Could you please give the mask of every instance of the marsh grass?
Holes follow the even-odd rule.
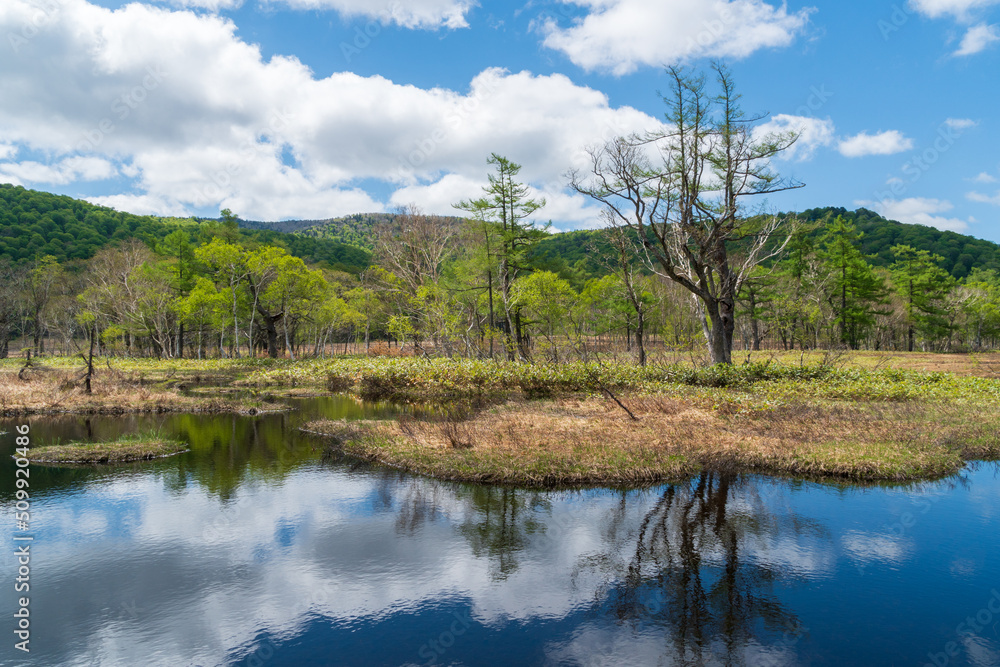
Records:
[[[147,433],[124,436],[112,441],[96,443],[73,442],[63,445],[54,445],[30,448],[27,458],[34,463],[59,464],[115,464],[149,460],[174,455],[187,451],[188,447],[185,443],[164,438],[156,433]]]
[[[941,477],[958,471],[970,459],[1000,459],[1000,414],[983,411],[983,404],[916,399],[907,401],[839,400],[769,402],[759,396],[713,388],[707,392],[678,391],[672,394],[633,394],[623,399],[639,421],[634,421],[610,400],[594,396],[536,401],[513,400],[457,420],[424,420],[407,417],[400,420],[358,423],[314,422],[305,428],[318,433],[340,433],[335,446],[362,458],[445,479],[537,487],[591,484],[632,484],[681,478],[704,468],[864,480],[900,481]]]
[[[281,409],[280,405],[249,396],[185,395],[179,390],[187,385],[166,384],[162,381],[149,381],[132,372],[125,372],[118,369],[95,369],[92,385],[92,393],[87,394],[78,380],[78,373],[66,367],[54,366],[43,373],[32,373],[23,380],[19,378],[17,370],[7,367],[0,367],[0,415],[13,416],[48,413],[71,412],[98,414],[118,414],[144,412],[266,412]]]

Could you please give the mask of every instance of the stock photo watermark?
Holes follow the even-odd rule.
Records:
[[[263,154],[273,154],[276,148],[280,148],[284,143],[281,139],[281,133],[289,127],[294,116],[286,107],[274,112],[269,115],[266,126],[260,128],[249,138],[239,144],[237,158],[230,161],[222,168],[215,171],[208,177],[211,182],[198,189],[196,193],[195,204],[201,206],[218,203],[225,198],[225,189],[231,185],[234,179]],[[261,137],[269,137],[269,141],[265,142],[260,140]]]
[[[63,8],[66,0],[37,0],[31,3],[36,10],[28,20],[24,23],[19,31],[8,33],[8,41],[15,54],[19,53],[21,48],[26,45],[54,21]]]
[[[426,164],[438,151],[454,132],[462,126],[471,114],[478,110],[496,91],[499,86],[498,79],[491,77],[486,77],[481,85],[477,87],[473,94],[465,97],[455,110],[448,114],[443,124],[437,126],[427,136],[414,142],[413,149],[397,158],[399,165],[394,176],[399,180],[413,180],[416,176],[416,170]]]
[[[882,532],[892,539],[901,539],[913,528],[919,523],[920,517],[928,514],[942,496],[938,495],[911,497],[909,502],[915,506],[915,510],[903,512],[894,523],[883,525]],[[855,564],[859,573],[864,577],[868,564],[864,561],[859,561]]]
[[[1000,619],[1000,590],[995,588],[990,591],[991,596],[984,606],[974,614],[967,617],[956,626],[954,634],[963,638],[981,635],[984,631],[991,630],[995,635],[997,631],[995,622]],[[963,652],[963,645],[957,641],[948,641],[941,651],[927,653],[929,661],[924,667],[946,667]]]
[[[369,47],[391,21],[393,16],[399,13],[401,6],[398,2],[394,2],[387,8],[381,11],[377,19],[370,20],[362,26],[355,26],[352,41],[341,41],[339,45],[340,50],[346,62],[349,63]]]
[[[892,35],[900,30],[907,24],[914,14],[914,10],[910,8],[907,4],[901,5],[897,4],[893,4],[891,8],[891,12],[888,18],[879,20],[877,26],[884,41],[888,41]]]
[[[30,582],[31,544],[34,538],[30,533],[31,514],[30,487],[30,463],[28,457],[30,444],[29,425],[20,425],[16,427],[15,448],[15,521],[16,529],[13,539],[13,549],[17,567],[13,588],[17,596],[17,610],[14,614],[15,624],[14,633],[15,639],[14,648],[25,653],[30,653],[31,622],[30,611]]]
[[[82,141],[77,145],[78,152],[90,152],[98,149],[110,135],[114,134],[118,128],[115,121],[124,122],[138,109],[146,102],[152,92],[159,88],[169,75],[160,65],[146,67],[145,74],[139,83],[113,100],[109,108],[114,117],[105,117],[93,128],[84,132]]]
[[[928,147],[914,155],[901,166],[898,174],[891,177],[886,183],[888,188],[884,190],[878,190],[873,193],[876,201],[881,204],[900,198],[928,172],[932,169],[945,154],[954,146],[967,130],[975,125],[963,121],[947,120],[939,126],[935,138]]]

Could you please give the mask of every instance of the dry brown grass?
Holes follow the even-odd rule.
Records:
[[[762,361],[773,360],[783,364],[816,363],[825,360],[838,366],[870,369],[875,368],[895,368],[905,370],[936,372],[950,372],[958,375],[1000,378],[1000,353],[930,353],[920,352],[826,351],[819,350],[806,352],[792,351],[761,351],[749,353],[750,357],[753,361]],[[741,362],[749,355],[744,351],[734,351],[733,355],[734,361]]]
[[[640,420],[634,422],[610,400],[590,398],[508,403],[465,420],[374,422],[349,427],[339,422],[315,422],[306,427],[315,432],[335,434],[346,451],[393,466],[448,479],[539,486],[593,483],[615,484],[657,481],[687,475],[704,467],[871,480],[903,480],[941,476],[958,471],[967,458],[994,458],[1000,455],[997,425],[969,419],[968,408],[920,403],[842,403],[821,405],[800,404],[734,414],[702,406],[691,400],[663,395],[626,398],[626,403]]]
[[[282,407],[278,405],[230,397],[212,396],[188,396],[180,394],[175,388],[162,385],[147,385],[121,373],[105,370],[95,372],[91,394],[85,393],[78,374],[72,371],[56,369],[31,371],[20,380],[17,370],[0,369],[0,415],[9,416],[66,412],[114,414],[145,412],[201,411],[222,412],[270,411]]]

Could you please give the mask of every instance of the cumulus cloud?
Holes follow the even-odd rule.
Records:
[[[55,164],[48,165],[32,161],[0,164],[0,180],[20,185],[33,184],[62,185],[78,181],[97,181],[107,179],[116,175],[117,171],[112,163],[102,158],[77,156],[67,158]]]
[[[393,23],[406,28],[437,28],[442,27],[453,29],[468,27],[467,14],[478,3],[473,0],[271,0],[276,4],[284,4],[293,9],[310,10],[333,10],[347,17],[362,17],[378,20],[384,23]],[[188,0],[210,2],[227,0]]]
[[[840,153],[846,157],[854,158],[875,155],[890,155],[913,149],[913,140],[906,137],[896,129],[871,135],[866,132],[841,140],[838,146]]]
[[[84,198],[93,204],[130,212],[139,215],[157,215],[185,217],[188,213],[183,204],[165,198],[148,195],[129,195],[92,196]]]
[[[1000,30],[997,25],[978,24],[968,29],[961,42],[959,48],[955,51],[953,55],[958,56],[967,56],[976,54],[981,52],[988,48],[1000,40]]]
[[[1000,4],[1000,0],[909,0],[909,7],[930,18],[939,18],[945,16],[951,16],[963,20],[975,10],[989,7],[993,5]]]
[[[200,8],[212,11],[216,11],[239,8],[243,4],[243,0],[160,0],[161,2],[165,1],[174,6],[182,8]]]
[[[971,119],[949,118],[945,120],[944,125],[951,129],[959,131],[964,131],[978,126],[979,122]]]
[[[783,114],[777,114],[767,122],[757,126],[756,133],[758,137],[771,133],[777,134],[791,132],[796,132],[799,136],[795,143],[780,156],[784,159],[804,161],[812,158],[818,148],[831,145],[835,140],[835,128],[833,120]]]
[[[974,191],[967,194],[967,198],[972,201],[980,203],[985,203],[1000,206],[1000,190],[994,196],[991,196]]]
[[[955,218],[948,218],[938,215],[952,210],[954,206],[949,201],[929,198],[908,198],[900,200],[889,199],[876,202],[868,201],[857,201],[857,205],[866,207],[871,209],[888,219],[908,224],[916,224],[933,227],[945,231],[966,232],[969,227],[967,221]]]
[[[951,18],[967,28],[958,48],[951,55],[961,57],[975,55],[987,49],[1000,39],[1000,29],[995,25],[991,25],[981,22],[970,26],[976,18],[982,16],[988,8],[1000,4],[1000,0],[909,0],[908,8],[930,18]]]
[[[622,76],[642,66],[658,67],[700,57],[744,58],[761,49],[788,46],[806,28],[812,8],[789,13],[785,5],[776,6],[759,0],[713,0],[695,3],[665,2],[650,3],[646,0],[571,0],[572,4],[586,8],[587,15],[568,27],[561,26],[551,18],[541,25],[545,46],[563,52],[571,61],[587,70],[606,70]]]
[[[51,176],[88,178],[96,172],[69,171],[58,165],[71,158],[99,159],[135,181],[135,189],[105,203],[146,213],[210,213],[226,206],[247,218],[327,217],[361,211],[377,211],[411,196],[428,204],[428,213],[452,213],[451,202],[477,195],[488,174],[487,156],[495,150],[524,165],[523,179],[537,186],[560,181],[567,170],[579,165],[582,148],[618,135],[655,128],[657,120],[630,107],[613,108],[602,92],[574,84],[568,77],[489,69],[472,78],[466,90],[428,89],[342,71],[321,79],[294,57],[275,56],[265,61],[258,47],[238,39],[234,23],[223,17],[133,3],[113,11],[82,0],[66,0],[41,31],[0,60],[0,117],[4,146],[22,147],[52,155]],[[0,5],[0,34],[18,30],[36,11],[29,0],[8,0]],[[359,185],[372,178],[399,190],[388,202],[376,200]],[[38,166],[7,167],[10,176],[41,178]],[[579,198],[575,205],[560,205],[563,212],[597,217]]]
[[[979,183],[991,184],[997,182],[997,178],[990,174],[986,172],[982,172],[976,176],[972,181]]]

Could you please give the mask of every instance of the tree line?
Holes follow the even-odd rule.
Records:
[[[547,269],[532,251],[548,232],[525,215],[540,205],[517,180],[519,165],[493,155],[496,174],[483,198],[457,202],[471,216],[466,219],[426,215],[411,207],[374,228],[374,263],[358,274],[315,267],[277,246],[243,240],[229,210],[207,235],[193,236],[185,229],[176,229],[151,247],[135,238],[104,248],[80,267],[46,255],[21,266],[0,258],[0,355],[7,355],[10,341],[22,335],[33,352],[84,350],[92,336],[100,355],[177,357],[326,356],[348,342],[367,348],[375,341],[391,341],[416,353],[552,361],[593,357],[612,347],[644,364],[650,349],[697,350],[711,334],[710,316],[687,288],[650,270],[637,248],[643,246],[630,230],[612,227],[590,237],[589,254],[602,269],[581,282]],[[980,350],[1000,347],[1000,276],[995,270],[975,268],[966,278],[956,279],[943,269],[941,256],[902,244],[891,247],[895,262],[880,268],[862,251],[864,234],[840,216],[818,226],[800,225],[789,238],[781,256],[753,267],[736,296],[734,336],[737,350],[843,348],[885,350]]]
[[[533,360],[589,359],[613,349],[646,364],[649,351],[706,349],[712,363],[732,363],[734,350],[844,348],[886,350],[979,350],[996,348],[1000,339],[1000,277],[990,263],[968,266],[987,255],[983,242],[967,243],[949,258],[901,241],[868,253],[868,235],[854,223],[871,224],[865,211],[814,210],[802,216],[770,214],[747,202],[802,185],[773,172],[774,157],[795,144],[795,133],[762,134],[759,117],[743,113],[728,69],[714,65],[714,91],[704,76],[669,68],[666,125],[646,133],[616,138],[590,149],[590,169],[570,174],[572,188],[602,204],[607,228],[581,237],[571,265],[559,252],[540,251],[550,230],[535,219],[546,204],[519,180],[520,165],[497,153],[488,158],[488,184],[478,196],[454,202],[466,218],[425,215],[414,207],[370,220],[369,255],[351,267],[319,261],[275,232],[246,233],[230,210],[220,218],[127,237],[120,227],[107,227],[116,242],[85,258],[39,252],[18,264],[16,254],[0,259],[0,355],[7,356],[10,341],[22,335],[37,355],[53,345],[68,351],[90,343],[101,354],[168,357],[323,356],[352,341],[367,350],[377,340],[419,353]],[[936,242],[953,245],[955,238],[938,236]],[[304,244],[325,240],[299,235]]]

